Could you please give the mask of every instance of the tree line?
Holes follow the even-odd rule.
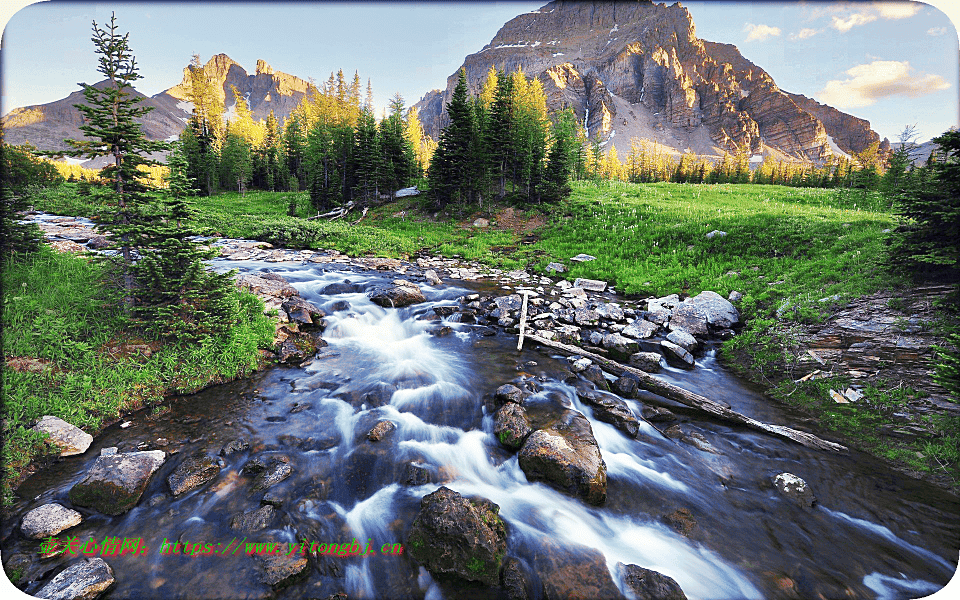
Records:
[[[180,137],[189,177],[198,182],[200,194],[209,195],[224,190],[244,191],[249,187],[269,191],[308,191],[313,206],[320,212],[353,200],[369,202],[407,186],[420,177],[429,164],[432,146],[420,123],[416,109],[405,110],[403,98],[397,93],[391,100],[388,114],[378,122],[374,114],[371,83],[367,81],[365,96],[361,97],[361,83],[358,73],[348,82],[341,69],[321,85],[312,87],[306,98],[281,124],[272,112],[264,121],[254,121],[246,99],[234,88],[234,116],[225,123],[223,103],[219,98],[214,81],[201,64],[197,55],[189,67],[188,98],[194,106],[190,120]]]

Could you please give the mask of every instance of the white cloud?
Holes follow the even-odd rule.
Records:
[[[861,26],[876,20],[877,16],[872,14],[864,13],[854,13],[845,18],[835,17],[837,16],[832,17],[831,27],[843,33],[844,33],[856,26]]]
[[[941,36],[946,34],[948,30],[946,27],[935,27],[927,30],[927,35],[932,36]]]
[[[763,41],[771,37],[775,37],[780,35],[781,31],[779,28],[761,24],[762,25],[756,25],[748,22],[744,27],[744,31],[748,33],[748,35],[745,41]]]
[[[911,17],[915,15],[922,9],[924,5],[918,2],[874,2],[873,6],[879,13],[880,17],[887,19],[899,19]]]
[[[883,1],[868,3],[856,3],[840,2],[822,7],[812,14],[816,17],[831,15],[831,27],[843,33],[855,27],[870,23],[880,18],[890,20],[897,20],[915,16],[925,5],[918,2],[893,2]]]
[[[807,39],[817,34],[818,30],[810,28],[802,28],[798,33],[790,34],[789,39],[793,41]]]
[[[846,71],[849,80],[830,80],[817,96],[822,102],[841,109],[858,108],[872,105],[879,99],[896,96],[915,98],[951,87],[949,83],[938,75],[921,73],[915,74],[908,61],[875,61],[871,63],[856,66]]]

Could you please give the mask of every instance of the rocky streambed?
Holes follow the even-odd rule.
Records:
[[[523,294],[531,331],[544,339],[579,343],[595,354],[620,360],[770,423],[792,424],[795,417],[724,371],[715,361],[710,345],[734,332],[739,319],[733,304],[715,294],[624,301],[602,282],[571,282],[526,273],[490,271],[452,259],[423,258],[409,262],[273,249],[256,242],[210,240],[223,248],[215,269],[240,268],[239,283],[261,295],[278,317],[279,365],[253,377],[172,401],[168,412],[143,411],[80,444],[75,453],[20,485],[19,502],[1,530],[4,568],[19,571],[24,591],[47,598],[107,597],[592,598],[909,598],[935,591],[954,573],[960,538],[956,497],[898,474],[865,455],[828,453],[720,422],[646,393],[630,376],[615,376],[585,357],[562,355],[529,342],[515,349]]]

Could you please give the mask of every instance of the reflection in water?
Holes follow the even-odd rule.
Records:
[[[227,542],[239,534],[229,526],[234,515],[256,509],[267,499],[243,467],[254,456],[283,456],[294,474],[266,492],[280,509],[265,529],[243,535],[259,541],[296,541],[402,543],[422,497],[443,484],[467,496],[483,496],[498,504],[509,531],[509,553],[528,565],[550,541],[600,550],[615,580],[617,563],[636,564],[674,577],[690,599],[789,597],[907,598],[937,590],[952,575],[960,533],[957,499],[929,486],[900,476],[862,455],[834,456],[678,411],[685,430],[699,432],[719,454],[712,454],[666,438],[645,422],[636,440],[597,420],[565,380],[567,361],[529,346],[520,355],[511,336],[482,337],[475,326],[434,315],[433,306],[453,304],[467,289],[424,287],[428,302],[403,309],[384,309],[372,304],[361,290],[323,296],[326,286],[346,280],[358,290],[384,280],[368,273],[322,272],[318,267],[246,263],[243,269],[272,270],[286,276],[304,297],[327,311],[326,347],[313,362],[298,368],[278,367],[255,377],[174,401],[170,413],[158,419],[139,412],[129,429],[109,428],[85,456],[64,460],[22,484],[17,515],[45,502],[62,501],[102,447],[158,447],[171,453],[135,510],[114,518],[88,514],[71,536],[144,536],[148,555],[112,559],[117,581],[112,598],[259,597],[271,592],[258,578],[258,563],[251,557],[170,557],[157,552],[162,540]],[[541,391],[528,399],[533,411],[567,406],[587,415],[606,463],[609,483],[606,504],[598,508],[526,479],[515,455],[501,448],[493,435],[490,397],[499,384],[535,379]],[[351,598],[443,597],[444,588],[407,555],[314,559],[308,577],[283,592],[289,597],[324,597],[342,590]],[[707,354],[696,371],[667,371],[670,380],[702,391],[762,420],[787,424],[790,417],[730,376]],[[164,481],[183,458],[197,451],[215,454],[233,438],[247,441],[249,449],[223,457],[223,468],[214,482],[173,499]],[[784,470],[799,475],[814,488],[821,505],[803,510],[775,492],[770,480]],[[13,518],[4,525],[4,551],[29,551],[32,543],[20,538]],[[381,420],[391,421],[396,429],[375,443],[366,434]],[[686,515],[688,527],[675,528],[677,514]],[[451,327],[453,335],[433,335],[439,326]],[[63,557],[48,562],[50,566],[70,562]],[[627,400],[636,413],[640,402]]]

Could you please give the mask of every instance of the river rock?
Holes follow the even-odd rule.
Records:
[[[391,286],[377,286],[367,294],[371,301],[380,306],[388,308],[392,307],[398,308],[426,301],[426,299],[419,287],[415,283],[404,280],[396,279]]]
[[[680,346],[669,341],[662,341],[661,346],[665,352],[665,356],[669,362],[673,363],[685,368],[693,368],[695,365],[695,361],[691,353]]]
[[[588,420],[578,411],[566,410],[556,424],[544,429],[537,430],[529,436],[519,452],[518,459],[519,465],[528,479],[544,481],[567,494],[581,498],[591,504],[600,505],[605,501],[607,480],[606,466]]]
[[[267,296],[281,298],[286,298],[297,295],[298,291],[284,279],[278,275],[269,273],[255,274],[246,273],[238,276],[236,281],[238,286],[259,296]]]
[[[607,283],[603,281],[580,278],[577,278],[574,282],[574,288],[581,288],[588,291],[599,292],[605,292],[607,285]]]
[[[108,515],[122,514],[135,506],[142,495],[152,475],[163,462],[165,454],[161,451],[151,451],[119,454],[98,457],[81,481],[73,486],[68,495],[74,505],[92,508]]]
[[[698,341],[691,335],[682,329],[678,329],[670,332],[666,337],[667,340],[683,348],[689,352],[693,352],[698,346]]]
[[[561,543],[548,539],[538,550],[533,560],[534,569],[542,583],[543,597],[547,600],[588,599],[598,599],[611,600],[624,598],[612,578],[604,556],[599,550],[583,546]]]
[[[818,502],[812,490],[804,480],[790,473],[785,472],[777,475],[773,481],[774,485],[779,492],[792,500],[802,507],[812,507]]]
[[[318,349],[328,345],[316,332],[311,333],[296,331],[284,325],[278,332],[279,338],[283,338],[278,345],[277,355],[280,363],[294,365],[298,365],[307,359],[315,355]]]
[[[506,595],[507,600],[528,600],[529,596],[527,589],[528,585],[520,561],[516,558],[511,556],[506,558],[503,563],[502,588]]]
[[[591,365],[581,373],[582,377],[591,382],[600,390],[608,390],[609,388],[606,378],[601,368],[596,365]]]
[[[500,311],[500,315],[504,315],[509,311],[517,311],[522,309],[522,298],[518,293],[506,296],[502,296],[495,299],[494,303]]]
[[[552,262],[546,266],[546,270],[548,274],[553,273],[562,273],[567,271],[567,268],[562,263]]]
[[[622,321],[625,316],[622,307],[616,303],[599,303],[595,310],[601,318],[611,321]]]
[[[699,337],[705,337],[708,335],[707,316],[705,312],[698,306],[692,303],[683,303],[672,312],[668,325],[670,330],[674,330],[681,329],[691,335]]]
[[[48,503],[31,510],[23,517],[20,527],[21,531],[26,537],[34,539],[42,539],[50,537],[78,524],[83,520],[80,513],[56,503]]]
[[[288,316],[288,321],[308,326],[318,326],[322,324],[322,320],[326,313],[298,295],[289,297],[281,306]]]
[[[244,532],[252,532],[259,531],[268,527],[274,518],[276,511],[273,505],[267,504],[253,511],[244,512],[234,516],[230,522],[230,527]]]
[[[406,545],[414,559],[435,575],[451,575],[470,581],[475,581],[491,586],[499,585],[501,565],[506,549],[506,527],[499,515],[499,506],[484,498],[468,499],[442,485],[438,490],[422,498],[419,513],[411,526]]]
[[[257,474],[254,480],[252,490],[259,491],[272,487],[289,477],[293,472],[293,467],[285,462],[278,460],[270,465],[267,469]]]
[[[591,406],[596,419],[612,425],[630,437],[635,439],[639,430],[639,421],[624,400],[614,394],[593,390],[582,390],[578,389],[577,394],[581,401]]]
[[[277,545],[277,554],[259,556],[260,566],[258,577],[259,581],[276,589],[286,587],[307,574],[309,562],[305,554],[295,547],[295,544],[282,543]],[[290,556],[292,550],[298,551]]]
[[[621,335],[631,338],[638,339],[649,339],[659,329],[658,325],[644,319],[640,319],[628,325],[621,331]]]
[[[495,395],[496,404],[500,405],[506,403],[510,403],[523,404],[524,392],[517,387],[511,384],[504,384],[497,389]]]
[[[215,478],[220,472],[221,468],[216,458],[205,454],[199,454],[185,458],[167,478],[167,482],[173,495],[178,496],[199,487]]]
[[[36,597],[51,600],[92,600],[98,597],[115,581],[111,567],[102,559],[98,557],[85,559],[75,562],[59,573],[36,593]]]
[[[619,395],[626,398],[635,398],[639,390],[639,381],[634,375],[625,375],[618,378],[613,384],[613,390]]]
[[[335,295],[355,293],[359,293],[364,291],[364,287],[359,284],[353,284],[348,281],[330,284],[321,289],[319,293],[324,296],[331,295]]]
[[[373,428],[368,432],[367,437],[368,441],[377,442],[383,439],[388,434],[396,429],[396,425],[394,422],[387,420],[381,420],[375,424]]]
[[[639,352],[631,355],[629,359],[629,364],[647,373],[659,373],[662,367],[661,362],[661,355],[656,352]]]
[[[438,285],[442,284],[442,281],[435,270],[429,269],[424,272],[424,277],[428,284],[433,285]]]
[[[583,308],[574,310],[573,317],[575,324],[579,326],[593,326],[598,324],[600,318],[598,313],[594,310]]]
[[[507,402],[494,414],[494,433],[501,444],[512,450],[518,450],[526,439],[532,432],[529,419],[524,408],[519,403]]]
[[[591,359],[583,357],[581,357],[571,363],[570,370],[574,373],[580,373],[588,369],[593,363]]]
[[[609,350],[611,355],[616,359],[626,360],[633,354],[639,351],[639,344],[635,341],[618,333],[612,333],[604,336],[602,342],[603,347]]]
[[[46,415],[41,418],[32,429],[47,434],[50,442],[61,449],[60,456],[70,456],[84,453],[89,447],[93,440],[92,435],[86,433],[77,427],[55,416]]]
[[[643,568],[636,565],[625,565],[619,562],[617,567],[624,582],[633,593],[636,600],[688,600],[677,582],[673,579],[658,572]]]
[[[730,329],[740,324],[740,316],[738,311],[729,301],[713,291],[704,291],[696,296],[685,300],[684,304],[695,306],[704,314],[710,327],[714,329]]]

